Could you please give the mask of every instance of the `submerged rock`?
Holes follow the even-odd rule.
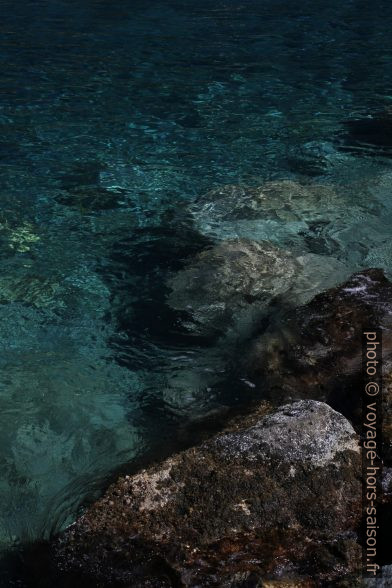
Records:
[[[298,264],[299,270],[297,275],[293,281],[292,288],[284,297],[293,306],[297,306],[305,304],[311,300],[314,296],[325,290],[335,286],[341,283],[349,277],[351,272],[348,266],[339,260],[331,256],[309,253],[297,257],[296,260]]]
[[[318,184],[302,184],[291,180],[269,181],[258,187],[253,187],[238,185],[229,185],[214,189],[198,199],[191,209],[195,219],[217,222],[240,219],[258,219],[267,217],[273,220],[289,221],[296,220],[313,220],[320,217],[323,211],[334,209],[341,204],[341,200],[337,194],[331,187]]]
[[[287,304],[294,306],[308,302],[313,296],[324,289],[335,285],[348,277],[349,269],[340,261],[331,257],[312,254],[308,254],[297,257],[269,242],[261,242],[244,239],[234,239],[221,242],[217,245],[200,253],[189,261],[187,265],[168,280],[167,285],[171,291],[166,302],[173,309],[187,314],[180,324],[191,333],[206,336],[220,335],[228,330],[234,323],[245,333],[252,329],[252,324],[260,318],[260,314],[278,295]]]
[[[348,421],[325,404],[312,401],[301,401],[264,415],[260,411],[237,421],[225,432],[195,448],[185,451],[135,475],[119,479],[53,546],[54,560],[63,577],[78,578],[97,586],[244,586],[265,586],[264,581],[289,581],[291,586],[319,586],[322,581],[331,581],[357,571],[360,565],[360,551],[354,530],[359,519],[361,506],[360,459],[358,439]]]
[[[298,247],[298,252],[308,249],[301,233],[309,231],[309,225],[320,222],[328,222],[341,216],[341,211],[345,208],[342,196],[338,195],[332,187],[320,184],[302,183],[291,180],[268,181],[260,186],[254,187],[239,185],[227,185],[212,190],[203,195],[189,208],[197,227],[202,233],[212,235],[220,239],[224,238],[243,237],[255,239],[265,239]],[[332,236],[330,247],[333,247]]]
[[[294,257],[289,253],[268,242],[257,242],[244,239],[235,239],[221,242],[217,245],[198,254],[180,271],[167,282],[171,292],[168,298],[168,304],[175,310],[187,312],[190,320],[184,325],[192,332],[204,335],[212,335],[219,334],[232,323],[234,316],[238,319],[238,315],[255,302],[260,306],[267,306],[272,299],[288,290],[299,267]]]

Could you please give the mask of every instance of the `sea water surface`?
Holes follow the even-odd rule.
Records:
[[[86,498],[102,490],[104,480],[124,464],[141,459],[156,447],[173,447],[183,424],[242,399],[237,381],[221,388],[227,372],[223,350],[177,334],[175,314],[165,305],[165,279],[192,255],[222,235],[194,226],[186,210],[200,195],[225,184],[259,185],[268,180],[312,181],[335,188],[345,201],[317,223],[308,223],[295,241],[300,251],[339,259],[350,272],[372,265],[392,270],[391,140],[368,146],[351,141],[344,121],[369,117],[392,107],[392,5],[389,1],[257,0],[78,0],[1,0],[0,157],[1,194],[0,207],[0,550],[49,536],[71,522]],[[286,247],[295,229],[288,222],[272,239]]]

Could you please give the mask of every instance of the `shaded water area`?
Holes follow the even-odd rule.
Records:
[[[47,537],[71,523],[83,502],[99,493],[108,478],[126,463],[135,463],[158,450],[164,452],[184,441],[184,428],[250,399],[252,387],[230,375],[236,356],[241,354],[242,332],[213,342],[191,335],[180,326],[180,314],[167,304],[167,279],[195,254],[223,238],[244,237],[268,240],[298,255],[316,254],[321,261],[338,260],[346,275],[369,266],[392,270],[392,158],[391,120],[392,96],[392,7],[389,1],[337,1],[215,0],[107,1],[1,0],[0,157],[1,192],[0,223],[0,465],[0,550]],[[199,198],[215,188],[229,184],[259,186],[270,180],[310,181],[335,190],[334,204],[324,208],[318,198],[306,203],[291,216],[259,217],[251,222],[226,222],[224,213],[193,214]],[[330,271],[317,278],[318,292],[331,284]]]

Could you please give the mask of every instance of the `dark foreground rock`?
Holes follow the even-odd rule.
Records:
[[[380,269],[371,269],[354,274],[345,284],[318,295],[307,305],[290,312],[279,325],[275,325],[255,341],[246,362],[246,374],[265,394],[272,401],[278,404],[303,398],[311,398],[326,402],[358,424],[361,418],[361,403],[362,365],[362,331],[365,326],[370,329],[382,329],[384,387],[383,394],[383,423],[384,459],[390,463],[392,459],[392,285]]]
[[[355,578],[360,565],[360,549],[355,534],[361,508],[360,459],[358,441],[350,422],[325,404],[311,400],[284,406],[274,412],[256,411],[248,418],[239,419],[224,432],[199,446],[178,454],[136,475],[122,478],[53,544],[54,561],[61,578],[76,578],[86,586],[168,587],[181,586],[219,587],[294,586],[310,587],[340,585],[342,578]]]

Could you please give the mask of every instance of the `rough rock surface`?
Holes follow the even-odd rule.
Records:
[[[267,242],[257,242],[244,239],[235,239],[222,242],[215,246],[200,253],[182,270],[169,280],[168,285],[172,290],[167,303],[175,310],[188,312],[189,318],[185,325],[191,331],[203,335],[220,334],[232,321],[234,316],[246,309],[255,302],[264,307],[275,297],[289,289],[299,265],[291,254]]]
[[[133,476],[122,477],[53,546],[54,560],[63,577],[83,579],[83,585],[145,587],[194,586],[207,587],[300,586],[304,587],[331,586],[343,577],[357,574],[360,563],[360,550],[355,533],[361,506],[360,457],[357,437],[348,420],[325,404],[313,401],[301,401],[272,412],[255,411],[250,419],[239,419],[223,433],[197,447],[185,451]]]
[[[385,452],[385,459],[391,461],[392,455],[392,284],[384,275],[382,270],[370,269],[355,274],[344,284],[317,296],[308,304],[285,315],[284,320],[279,326],[275,325],[255,342],[246,363],[246,377],[263,389],[268,397],[279,404],[290,399],[311,398],[325,401],[355,421],[360,417],[360,397],[358,390],[361,384],[362,332],[364,324],[383,329],[383,369],[385,377],[383,399],[383,429]]]

